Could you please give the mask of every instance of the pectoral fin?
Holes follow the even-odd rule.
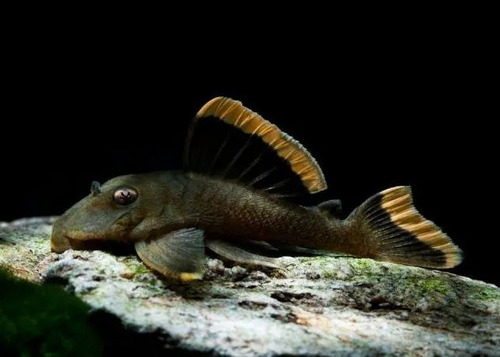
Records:
[[[205,254],[204,241],[204,230],[193,228],[188,228],[171,232],[154,239],[141,241],[135,243],[135,248],[137,253],[143,262],[149,267],[168,277],[175,278],[184,281],[198,280],[202,278]]]

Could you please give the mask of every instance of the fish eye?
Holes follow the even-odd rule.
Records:
[[[116,189],[113,194],[113,200],[119,204],[122,205],[127,205],[132,203],[137,199],[138,193],[135,189],[128,187],[121,187],[117,189]]]

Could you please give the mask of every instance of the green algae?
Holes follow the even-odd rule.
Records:
[[[410,277],[403,281],[402,282],[406,287],[411,288],[412,292],[422,296],[430,296],[437,293],[438,294],[449,296],[454,293],[453,288],[447,280],[441,278],[431,277]]]
[[[500,290],[495,286],[489,286],[489,285],[478,287],[480,286],[473,286],[473,285],[468,287],[468,293],[471,298],[480,301],[485,302],[496,301],[500,301]]]
[[[146,274],[151,274],[151,272],[144,264],[140,263],[138,264],[136,264],[134,271],[133,269],[134,275],[135,277],[140,276]]]

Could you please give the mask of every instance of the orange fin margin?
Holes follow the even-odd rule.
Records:
[[[197,120],[207,117],[214,117],[248,134],[257,135],[283,159],[288,162],[293,172],[298,175],[309,193],[316,193],[325,190],[327,187],[326,181],[319,165],[309,152],[297,141],[287,134],[283,132],[275,125],[264,119],[258,114],[243,106],[241,102],[225,97],[216,97],[205,104],[198,112],[195,118]]]

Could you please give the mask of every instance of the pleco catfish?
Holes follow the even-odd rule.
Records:
[[[51,240],[52,250],[59,253],[69,249],[88,249],[97,241],[110,241],[133,244],[138,255],[147,266],[168,277],[188,281],[202,278],[206,248],[225,258],[242,263],[278,267],[276,259],[253,251],[245,244],[250,242],[271,247],[302,247],[344,253],[403,264],[442,269],[455,267],[462,261],[461,251],[439,227],[419,214],[413,205],[410,187],[401,186],[390,188],[371,197],[344,219],[339,218],[340,200],[331,200],[310,208],[292,203],[288,196],[317,193],[327,188],[323,174],[316,161],[301,144],[256,113],[243,106],[240,102],[224,97],[217,97],[205,104],[194,118],[186,140],[183,171],[166,171],[115,177],[102,185],[93,181],[90,194],[68,210],[55,222]]]

